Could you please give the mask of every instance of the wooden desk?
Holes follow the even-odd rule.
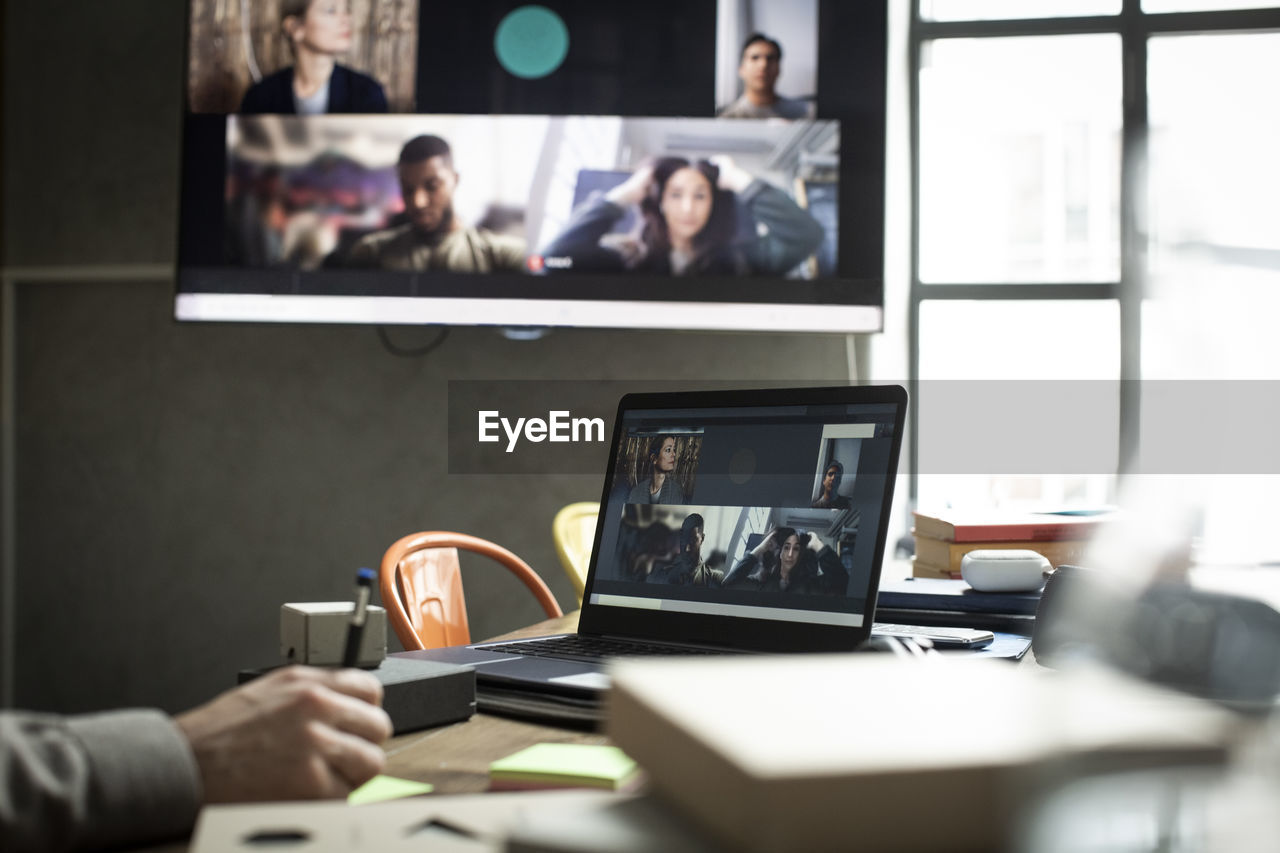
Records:
[[[491,714],[477,713],[469,721],[394,737],[386,744],[387,764],[384,772],[389,775],[431,783],[439,794],[477,793],[487,790],[489,764],[528,746],[542,742],[604,744],[610,741],[602,734],[521,721]],[[552,619],[492,639],[505,640],[575,631],[578,623],[579,610],[556,619]],[[1029,651],[1021,666],[1032,660]]]
[[[398,736],[387,742],[385,749],[387,756],[385,774],[432,784],[438,794],[476,793],[487,790],[489,766],[492,762],[533,744],[545,742],[603,744],[608,742],[605,735],[526,722],[478,712],[468,721]],[[576,631],[579,613],[575,611],[493,639],[502,640]]]

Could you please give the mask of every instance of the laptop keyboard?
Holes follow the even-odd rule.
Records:
[[[612,657],[643,656],[673,656],[735,654],[730,650],[723,650],[687,647],[578,635],[532,641],[518,641],[494,645],[484,645],[486,650],[531,656],[595,662]]]

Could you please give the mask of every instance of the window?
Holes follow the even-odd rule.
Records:
[[[1119,36],[1107,34],[1033,38],[947,39],[923,45],[920,75],[920,279],[928,283],[980,282],[1104,282],[1119,279],[1119,171],[1122,111]]]
[[[948,505],[1113,502],[1118,471],[1142,471],[1140,448],[1179,441],[1163,400],[1182,391],[1155,382],[1230,378],[1274,381],[1280,373],[1280,337],[1268,331],[1280,311],[1280,180],[1280,101],[1273,92],[1280,75],[1280,10],[1241,0],[916,0],[908,40],[914,75],[911,95],[914,198],[909,370],[916,402],[911,443],[912,497],[925,510]],[[1108,464],[1061,457],[1058,471],[1009,471],[975,460],[970,471],[944,470],[930,448],[945,447],[972,417],[1015,423],[1020,415],[993,403],[976,412],[957,411],[966,395],[984,395],[975,383],[1006,382],[1011,390],[1032,379],[1077,398],[1042,401],[1046,420],[1090,406],[1090,452],[1111,457]],[[1198,524],[1207,537],[1235,536],[1254,519],[1280,512],[1280,490],[1270,488],[1280,469],[1262,458],[1255,473],[1235,461],[1220,471],[1146,471],[1161,476],[1177,475],[1188,492],[1212,496]],[[1239,393],[1270,391],[1257,383]],[[1275,503],[1259,517],[1258,501]]]

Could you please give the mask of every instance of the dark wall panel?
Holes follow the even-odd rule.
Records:
[[[4,7],[4,154],[3,163],[5,264],[30,265],[167,262],[175,256],[179,119],[183,85],[184,3],[161,0],[114,0],[105,3],[80,0],[6,0]]]
[[[569,608],[573,597],[555,556],[549,530],[554,511],[567,502],[599,498],[599,477],[564,474],[541,477],[448,475],[446,393],[449,379],[832,379],[845,371],[844,340],[831,337],[587,331],[557,331],[539,342],[509,342],[490,329],[457,329],[438,351],[417,360],[390,356],[370,328],[174,324],[171,284],[162,282],[18,284],[16,326],[17,434],[16,700],[19,705],[67,711],[151,703],[173,710],[192,705],[231,683],[237,668],[270,662],[277,654],[278,606],[285,601],[345,598],[356,566],[374,564],[394,538],[421,529],[455,529],[496,539],[527,558]],[[8,266],[163,264],[174,258],[184,4],[168,0],[95,2],[5,2],[4,61],[4,232]],[[474,635],[485,636],[534,620],[541,612],[519,584],[479,561],[465,566]],[[527,385],[527,409],[547,408],[536,385]]]
[[[842,338],[561,330],[535,342],[508,341],[492,329],[456,329],[441,348],[421,359],[386,354],[372,328],[175,324],[167,284],[24,285],[19,291],[17,668],[16,691],[19,705],[69,710],[124,704],[190,705],[231,683],[236,668],[272,662],[277,652],[278,607],[285,601],[347,598],[355,567],[376,564],[385,548],[400,535],[423,529],[461,530],[497,540],[523,556],[542,574],[567,610],[576,602],[554,552],[549,526],[557,509],[572,500],[598,500],[601,478],[589,475],[449,475],[446,387],[449,379],[787,379],[838,376],[843,368]],[[488,636],[541,618],[533,599],[500,569],[478,560],[464,564],[474,636]],[[545,410],[555,403],[539,383],[512,383],[521,412]]]

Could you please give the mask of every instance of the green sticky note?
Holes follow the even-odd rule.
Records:
[[[382,775],[378,775],[350,793],[348,799],[349,805],[362,805],[429,793],[434,789],[431,784]]]
[[[543,743],[532,746],[492,763],[490,767],[491,778],[498,779],[548,782],[621,783],[637,771],[636,762],[616,747],[599,745]]]

